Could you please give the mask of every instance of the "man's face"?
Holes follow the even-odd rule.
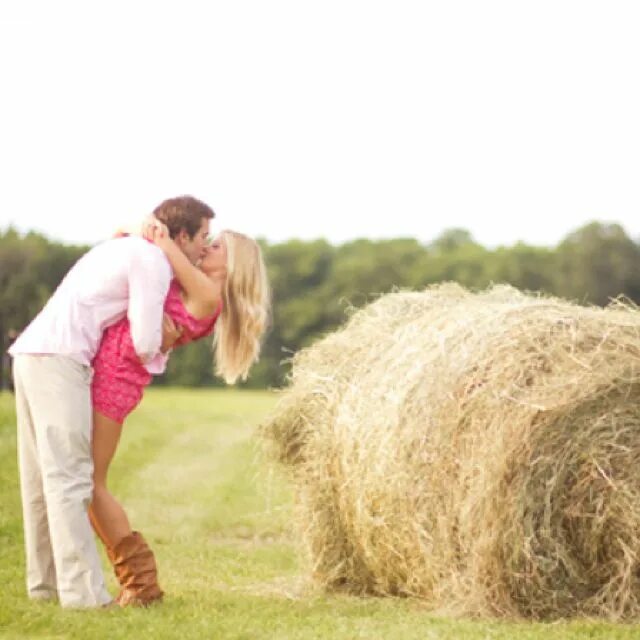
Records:
[[[205,256],[207,245],[207,241],[209,234],[209,218],[203,218],[199,229],[191,239],[185,229],[181,230],[175,239],[176,243],[187,257],[190,261],[194,265]]]

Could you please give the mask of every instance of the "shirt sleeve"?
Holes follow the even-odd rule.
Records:
[[[166,369],[170,354],[172,350],[171,349],[166,353],[160,352],[153,357],[145,363],[145,367],[150,374],[154,375],[159,375],[163,374]]]
[[[129,272],[129,296],[128,315],[132,340],[135,351],[143,363],[149,362],[159,354],[162,340],[162,324],[164,303],[167,295],[171,279],[171,269],[167,260],[158,248],[150,246],[133,252]]]

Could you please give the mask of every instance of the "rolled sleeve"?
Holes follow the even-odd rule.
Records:
[[[152,357],[149,361],[146,362],[145,367],[150,374],[155,375],[161,375],[165,371],[171,350],[166,353],[161,352]]]

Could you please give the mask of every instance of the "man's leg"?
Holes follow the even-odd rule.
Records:
[[[29,360],[30,376],[36,383],[36,393],[29,399],[36,435],[57,578],[58,594],[62,605],[73,607],[97,607],[112,600],[106,589],[103,574],[94,536],[89,521],[87,510],[92,498],[93,483],[92,479],[91,436],[90,369],[62,356],[30,356]]]
[[[25,385],[29,385],[28,377],[24,381],[24,356],[16,356],[14,363],[14,378],[17,422],[18,452],[26,557],[27,579],[27,589],[29,597],[35,599],[54,599],[57,595],[55,566],[49,533],[48,521],[35,433],[30,411],[25,392]]]

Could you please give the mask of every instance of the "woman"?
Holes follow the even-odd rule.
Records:
[[[165,305],[163,351],[211,334],[215,328],[214,341],[217,373],[229,384],[246,377],[253,363],[257,360],[268,319],[270,301],[266,271],[259,245],[251,238],[232,231],[224,231],[210,245],[198,268],[193,265],[169,236],[167,228],[157,221],[146,225],[144,235],[164,251],[172,266],[176,277],[170,288]],[[150,383],[151,376],[135,354],[131,340],[128,320],[124,318],[106,330],[93,363],[92,399],[94,408],[93,431],[94,492],[89,514],[94,529],[104,543],[122,589],[116,600],[122,607],[131,604],[146,605],[161,598],[163,593],[157,582],[157,573],[154,556],[140,533],[132,530],[123,508],[107,489],[107,472],[119,441],[124,420],[141,399],[144,387]]]

